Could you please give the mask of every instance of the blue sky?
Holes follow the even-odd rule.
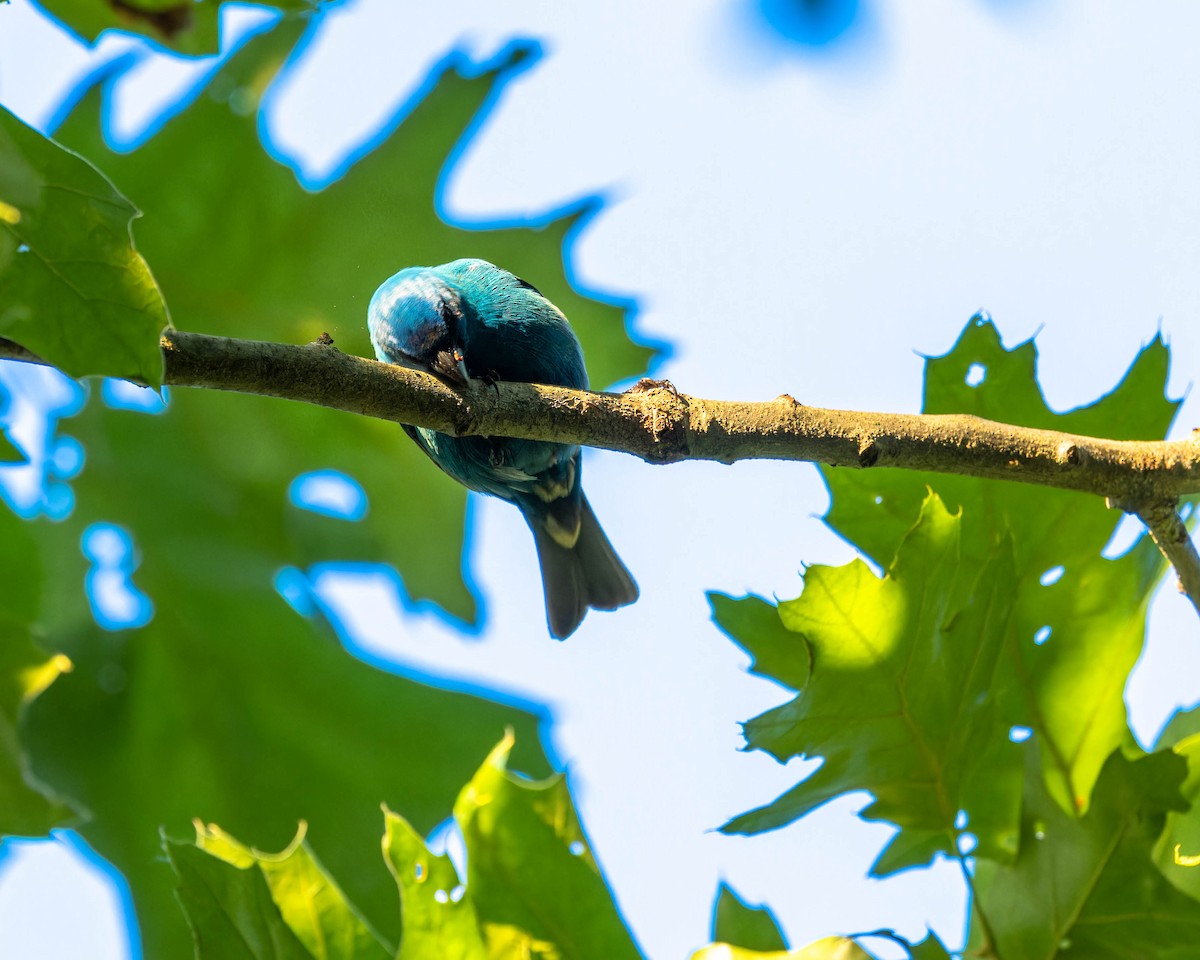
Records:
[[[607,200],[567,249],[580,285],[637,300],[634,335],[672,345],[657,374],[702,397],[768,399],[783,392],[824,407],[912,411],[920,406],[921,356],[945,352],[975,309],[989,310],[1010,346],[1036,334],[1044,392],[1057,409],[1090,401],[1114,385],[1140,346],[1161,330],[1173,349],[1172,395],[1188,394],[1175,435],[1200,422],[1190,387],[1200,365],[1200,177],[1200,66],[1192,49],[1200,8],[1181,2],[1145,8],[1080,0],[944,0],[832,3],[845,15],[808,30],[785,0],[586,4],[453,2],[423,7],[365,0],[338,5],[301,61],[271,91],[261,126],[272,148],[310,185],[324,181],[421,87],[432,66],[454,48],[484,62],[516,36],[541,41],[545,56],[510,83],[443,183],[442,213],[461,223],[537,217],[596,192]],[[587,455],[588,498],[642,586],[642,601],[616,614],[591,616],[569,644],[552,644],[542,632],[541,592],[529,537],[517,513],[494,501],[474,501],[467,564],[487,603],[483,633],[468,639],[428,611],[402,607],[386,574],[355,579],[319,570],[314,582],[356,652],[453,682],[495,688],[553,709],[550,745],[567,764],[586,827],[631,928],[650,957],[680,957],[705,940],[717,879],[774,908],[795,946],[829,933],[892,927],[918,938],[927,923],[958,944],[966,896],[956,867],[944,863],[877,882],[863,876],[892,830],[856,819],[866,796],[838,800],[785,830],[758,838],[721,837],[711,828],[791,787],[805,767],[741,752],[738,723],[786,699],[782,689],[745,673],[746,658],[710,624],[705,590],[795,597],[804,564],[846,562],[852,551],[820,524],[828,496],[811,466],[773,463],[650,465],[616,454]],[[111,903],[120,891],[97,881],[65,843],[20,847],[0,863],[0,955],[36,957],[130,955]],[[0,7],[0,103],[41,124],[80,72],[133,46],[114,36],[87,52],[40,19],[26,0]],[[1200,697],[1200,630],[1187,604],[1168,587],[1154,600],[1147,651],[1126,692],[1136,733],[1149,740],[1174,708]],[[133,144],[203,67],[149,55],[118,88],[112,126],[116,141]]]

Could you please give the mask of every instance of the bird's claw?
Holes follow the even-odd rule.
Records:
[[[668,380],[643,377],[625,392],[630,393],[638,393],[647,392],[657,389],[663,389],[668,390],[678,399],[680,395],[678,389]]]

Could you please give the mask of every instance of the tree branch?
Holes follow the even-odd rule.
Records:
[[[668,383],[645,380],[643,388],[617,394],[508,382],[457,392],[429,374],[342,353],[329,343],[316,342],[302,346],[245,340],[168,330],[162,338],[166,384],[241,392],[306,402],[367,416],[429,428],[452,435],[493,435],[570,443],[629,453],[654,464],[707,459],[729,464],[744,459],[783,459],[859,468],[888,467],[1009,480],[1106,496],[1129,511],[1200,492],[1200,432],[1178,441],[1116,441],[1002,424],[969,415],[918,415],[844,411],[805,406],[786,394],[767,402],[711,401],[676,392]],[[0,339],[0,357],[42,363],[40,358],[12,342]]]
[[[1146,526],[1159,549],[1176,570],[1179,590],[1188,596],[1196,610],[1200,615],[1200,554],[1177,510],[1175,502],[1169,500],[1145,503],[1132,510]]]
[[[1141,516],[1180,575],[1183,587],[1200,610],[1200,561],[1173,508],[1179,497],[1200,493],[1200,432],[1178,441],[1116,441],[1001,424],[968,415],[920,415],[853,412],[809,407],[786,395],[764,402],[715,401],[679,394],[669,384],[647,381],[623,395],[508,382],[458,393],[431,375],[342,353],[327,342],[296,346],[167,330],[162,339],[167,384],[242,392],[300,401],[457,435],[492,435],[571,443],[630,453],[654,464],[707,459],[729,464],[742,459],[782,459],[858,468],[890,467],[1014,481],[1092,493]],[[36,355],[0,338],[0,356],[40,363]]]

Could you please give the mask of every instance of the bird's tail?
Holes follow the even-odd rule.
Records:
[[[535,518],[526,517],[534,536],[542,577],[548,622],[551,634],[557,639],[564,639],[576,630],[589,608],[613,610],[638,600],[639,590],[629,571],[617,555],[585,498],[580,496],[580,532],[574,547],[568,548],[558,543]]]

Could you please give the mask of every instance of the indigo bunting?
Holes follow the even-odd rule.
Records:
[[[532,285],[481,259],[463,259],[439,266],[406,268],[385,281],[373,295],[368,312],[368,329],[378,360],[430,372],[454,387],[465,388],[473,380],[488,383],[504,380],[586,389],[588,382],[581,347],[565,316]],[[520,509],[533,534],[540,566],[550,634],[561,640],[576,630],[589,608],[612,610],[637,600],[638,588],[601,528],[582,491],[579,446],[499,437],[453,437],[423,428],[404,426],[406,432],[444,472],[468,488],[510,501]]]

